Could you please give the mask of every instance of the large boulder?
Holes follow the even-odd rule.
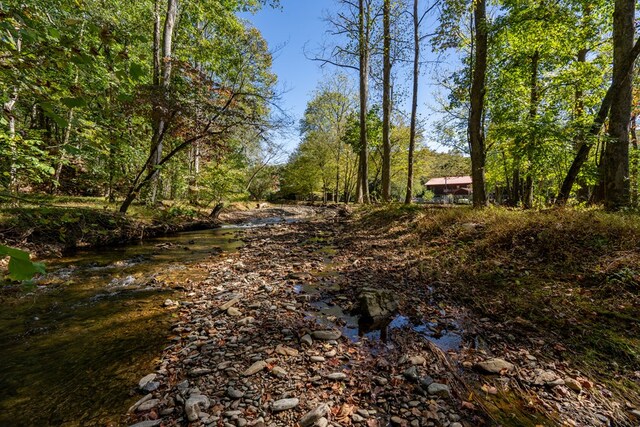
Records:
[[[395,314],[398,308],[398,303],[392,291],[384,289],[380,289],[364,288],[359,295],[360,311],[363,318],[374,321],[378,321],[386,319]]]

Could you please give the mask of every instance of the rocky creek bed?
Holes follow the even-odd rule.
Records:
[[[243,230],[244,246],[237,252],[198,263],[206,277],[183,284],[183,290],[164,302],[164,309],[175,315],[170,337],[155,371],[140,376],[137,401],[129,408],[128,422],[138,427],[191,425],[196,426],[339,426],[343,425],[384,426],[427,426],[464,427],[487,425],[538,426],[568,425],[581,426],[633,425],[634,407],[626,407],[603,386],[560,361],[546,358],[534,341],[524,347],[482,327],[487,319],[475,319],[463,309],[436,302],[429,286],[411,266],[412,257],[390,235],[383,239],[356,233],[342,210],[325,210],[322,217],[300,222],[281,222]],[[374,287],[392,290],[399,303],[399,316],[382,325],[363,325],[354,313],[361,289]]]

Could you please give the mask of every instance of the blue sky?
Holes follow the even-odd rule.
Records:
[[[244,18],[261,31],[274,55],[273,71],[278,75],[280,87],[285,90],[281,105],[293,118],[297,124],[302,116],[306,106],[324,73],[335,72],[335,67],[325,66],[326,72],[320,67],[320,63],[306,58],[304,52],[306,46],[307,51],[317,49],[326,40],[330,40],[327,31],[330,27],[323,17],[337,9],[337,0],[280,0],[281,8],[276,9],[267,7],[255,14],[243,14]],[[433,105],[434,87],[424,73],[421,77],[419,111],[423,117],[434,115],[427,105]],[[298,129],[292,129],[290,133],[282,138],[287,151],[291,152],[297,145],[299,141]],[[408,100],[396,100],[400,105],[406,105],[405,112],[409,113]],[[432,55],[427,50],[423,49],[425,55]],[[407,98],[411,95],[407,92]]]

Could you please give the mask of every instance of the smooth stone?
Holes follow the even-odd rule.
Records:
[[[143,389],[144,391],[144,387],[149,383],[155,380],[157,376],[157,374],[153,373],[151,373],[140,379],[138,384],[140,389]]]
[[[243,397],[244,396],[244,392],[241,391],[233,388],[234,387],[229,387],[226,392],[227,396],[234,399],[238,399]]]
[[[141,389],[146,392],[151,392],[157,390],[160,386],[160,382],[154,381],[150,381]]]
[[[407,423],[407,421],[400,417],[396,416],[392,416],[391,419],[391,424],[401,426]]]
[[[411,366],[411,367],[404,371],[403,375],[406,379],[411,381],[414,382],[418,382],[420,378],[417,367],[415,366]]]
[[[300,338],[301,343],[310,346],[313,344],[313,340],[311,336],[312,335],[306,334]]]
[[[439,383],[431,383],[433,384],[429,385],[427,390],[429,394],[434,395],[444,396],[448,396],[450,392],[450,388],[447,385]]]
[[[152,420],[144,421],[134,424],[128,427],[155,427],[160,425],[162,421],[163,420],[160,419],[156,420]]]
[[[140,399],[130,407],[128,411],[129,413],[133,412],[143,403],[152,399],[152,395],[151,392]]]
[[[486,373],[495,374],[500,374],[503,372],[511,372],[515,369],[514,365],[502,359],[498,358],[494,358],[483,361],[476,364],[476,368]]]
[[[343,334],[339,331],[335,330],[322,330],[318,331],[313,331],[311,335],[313,339],[315,339],[325,341],[330,341],[339,339],[342,335]]]
[[[241,298],[239,297],[237,297],[223,304],[219,307],[219,310],[224,311],[226,311],[234,305],[238,303],[239,302]]]
[[[287,373],[287,371],[283,368],[276,366],[271,371],[271,373],[277,377],[283,378],[281,377],[286,377]]]
[[[351,419],[352,417],[352,421],[357,423],[365,421],[365,419],[361,416],[357,414],[352,414]]]
[[[409,362],[413,365],[422,365],[422,366],[426,365],[427,362],[425,358],[421,356],[417,355],[419,356],[413,356],[409,358]]]
[[[557,374],[552,371],[541,371],[543,372],[538,372],[533,381],[534,385],[555,385],[554,383],[559,379]]]
[[[251,324],[255,322],[255,318],[253,317],[246,317],[238,321],[238,324],[243,325],[247,325]]]
[[[261,360],[262,361],[258,361],[253,364],[246,370],[242,373],[242,376],[250,376],[255,374],[263,370],[267,367],[267,363],[265,361]]]
[[[227,314],[234,317],[238,317],[242,316],[242,312],[236,308],[234,307],[229,307],[231,308],[227,309]]]
[[[328,419],[324,417],[323,417],[319,419],[318,419],[314,425],[312,426],[317,427],[327,427],[329,423]]]
[[[335,372],[337,373],[332,373],[327,375],[326,378],[332,380],[338,381],[345,380],[347,377],[347,375],[343,373],[339,372]]]
[[[325,362],[325,358],[322,356],[311,356],[310,359],[313,362]]]
[[[185,412],[187,416],[187,419],[191,422],[198,420],[200,415],[201,405],[204,410],[209,409],[210,403],[209,399],[203,395],[196,395],[189,397],[185,404]]]
[[[275,350],[275,352],[281,355],[287,356],[291,356],[293,357],[298,356],[299,352],[295,349],[287,346],[282,345],[278,345]]]
[[[582,391],[582,385],[576,380],[572,378],[565,378],[565,385],[572,390],[578,393]]]
[[[329,410],[329,406],[327,404],[323,404],[305,414],[300,420],[299,423],[301,427],[305,427],[312,426],[317,421],[321,418],[328,414]]]
[[[290,398],[286,399],[281,399],[274,402],[273,402],[272,406],[272,410],[275,412],[279,412],[295,408],[299,403],[299,399],[295,398]]]
[[[151,399],[146,401],[139,405],[136,409],[136,411],[141,412],[148,411],[155,408],[159,405],[160,401],[159,399]]]

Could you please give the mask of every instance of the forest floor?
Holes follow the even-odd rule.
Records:
[[[129,419],[143,427],[158,425],[267,426],[319,425],[410,426],[637,426],[640,412],[640,338],[639,292],[640,226],[637,216],[569,211],[531,212],[411,207],[363,210],[351,215],[346,208],[310,209],[304,221],[285,221],[237,231],[246,244],[237,252],[222,254],[195,266],[207,278],[186,283],[179,300],[164,302],[177,318],[157,371],[139,384],[149,393],[132,406]],[[389,324],[373,326],[357,322],[358,295],[363,288],[391,289],[399,302],[399,312]],[[304,217],[304,208],[299,208],[288,217]]]

